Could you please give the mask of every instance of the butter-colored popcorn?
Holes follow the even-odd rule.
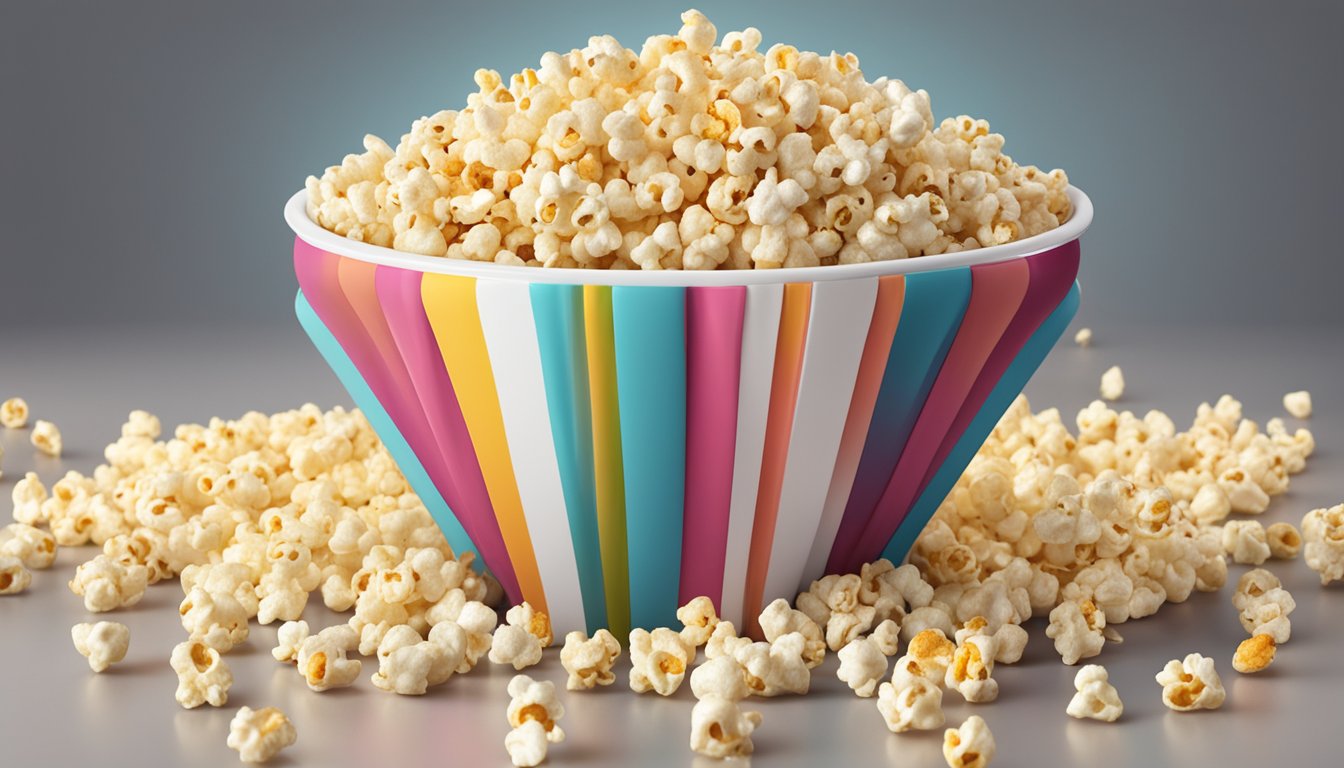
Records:
[[[443,651],[437,644],[422,639],[419,633],[408,625],[402,624],[391,628],[384,636],[377,649],[379,668],[370,679],[373,685],[383,690],[403,695],[423,695],[428,690],[431,674]]]
[[[170,663],[178,678],[178,684],[175,696],[178,703],[185,708],[192,709],[207,703],[217,708],[227,703],[229,689],[234,681],[231,671],[219,652],[199,640],[189,640],[177,645],[172,651]]]
[[[1119,400],[1124,395],[1125,385],[1123,373],[1119,366],[1113,366],[1105,371],[1101,379],[1100,394],[1103,399],[1109,401]]]
[[[275,660],[284,663],[292,663],[297,661],[301,649],[304,643],[309,637],[309,626],[307,621],[287,621],[277,629],[277,646],[272,649],[272,655]]]
[[[742,667],[747,685],[752,695],[770,697],[789,694],[804,695],[809,691],[811,670],[805,658],[806,639],[800,632],[791,632],[769,643],[759,642],[740,648],[734,658]]]
[[[44,570],[51,567],[55,560],[57,545],[54,536],[47,531],[24,523],[14,523],[0,529],[0,556],[16,557],[28,568],[34,570]]]
[[[1264,670],[1272,663],[1275,657],[1277,644],[1272,636],[1268,634],[1256,634],[1239,644],[1235,652],[1232,663],[1235,670],[1240,673],[1251,674]]]
[[[32,577],[31,573],[18,558],[0,555],[0,596],[18,594],[24,591],[31,585]]]
[[[573,631],[567,634],[560,656],[562,665],[568,674],[567,690],[590,690],[598,686],[610,685],[616,680],[612,669],[621,652],[619,642],[606,628],[598,630],[590,639],[583,631]]]
[[[701,664],[692,672],[690,680],[692,693],[697,699],[718,698],[734,701],[738,701],[751,695],[751,690],[747,687],[745,671],[733,657],[721,656]]]
[[[638,628],[631,631],[629,638],[631,666],[629,681],[631,689],[637,693],[642,693],[652,690],[661,696],[669,696],[679,688],[694,659],[695,648],[682,639],[680,634],[668,628],[656,628],[651,632]]]
[[[871,697],[887,671],[888,659],[881,643],[870,637],[864,637],[849,643],[837,653],[840,661],[836,676],[848,685],[860,697]]]
[[[944,682],[947,687],[958,691],[966,701],[973,703],[989,702],[995,700],[998,694],[998,682],[991,677],[993,671],[995,651],[993,636],[975,635],[968,638],[955,649],[952,662],[945,672]]]
[[[983,718],[973,715],[966,720],[959,728],[945,730],[942,754],[950,768],[983,768],[989,765],[995,755],[996,747],[993,736]]]
[[[536,720],[529,720],[514,728],[506,735],[504,744],[512,765],[522,768],[531,768],[545,762],[551,741],[543,724]],[[563,737],[555,739],[556,742],[563,741]]]
[[[303,677],[310,690],[320,692],[335,688],[353,685],[362,670],[362,662],[357,659],[349,659],[347,654],[358,647],[358,634],[347,625],[338,624],[305,638],[296,657],[298,670]]]
[[[134,605],[143,597],[148,581],[148,569],[142,565],[125,565],[112,559],[106,555],[100,555],[76,568],[75,577],[68,583],[72,592],[83,597],[86,610],[93,612],[104,612]]]
[[[1018,624],[1006,623],[990,634],[987,621],[982,616],[974,616],[955,632],[955,641],[957,645],[964,644],[969,637],[980,635],[992,637],[995,651],[994,663],[1014,664],[1021,660],[1028,640],[1028,632]]]
[[[1312,510],[1304,516],[1301,528],[1304,543],[1304,557],[1306,564],[1318,574],[1323,585],[1344,579],[1344,503],[1333,507]]]
[[[35,422],[30,435],[30,441],[34,448],[49,456],[60,457],[63,448],[62,437],[59,429],[51,422],[39,419]]]
[[[35,525],[50,522],[43,507],[48,498],[48,492],[35,472],[27,472],[23,478],[16,482],[11,494],[13,505],[12,516],[17,523],[29,525]]]
[[[129,647],[130,631],[124,624],[113,622],[78,623],[71,628],[72,640],[77,651],[87,658],[90,668],[96,673],[100,673],[112,665],[123,660]]]
[[[758,622],[767,643],[774,643],[783,636],[793,633],[800,633],[804,639],[803,657],[810,669],[820,664],[824,658],[827,646],[825,637],[820,627],[810,618],[802,612],[790,607],[787,600],[780,598],[768,604],[759,617]]]
[[[194,587],[181,602],[179,609],[182,625],[190,637],[198,639],[222,653],[227,653],[248,638],[249,628],[247,611],[231,593],[212,594],[200,587]]]
[[[554,684],[549,681],[537,681],[526,675],[519,674],[511,679],[507,688],[511,700],[507,710],[508,722],[512,728],[518,729],[530,722],[536,722],[542,727],[546,741],[552,744],[562,742],[565,737],[564,730],[557,724],[566,711],[556,695]]]
[[[1081,659],[1098,655],[1106,642],[1102,631],[1106,625],[1106,615],[1090,598],[1079,601],[1065,601],[1051,611],[1046,635],[1054,640],[1055,648],[1065,663],[1071,665],[1076,664]]]
[[[676,615],[683,625],[681,632],[683,639],[693,647],[697,648],[706,644],[712,635],[719,621],[713,602],[707,596],[698,596],[679,608]]]
[[[1085,348],[1090,347],[1093,339],[1093,330],[1087,327],[1083,327],[1078,330],[1074,336],[1074,340],[1077,345]]]
[[[1294,559],[1300,551],[1303,543],[1301,535],[1296,527],[1288,522],[1277,522],[1266,527],[1266,535],[1271,557],[1277,559]]]
[[[889,730],[896,734],[910,730],[933,730],[946,723],[941,705],[943,695],[939,684],[922,677],[910,677],[899,682],[886,682],[881,684],[878,691],[877,706]]]
[[[11,397],[0,404],[0,426],[11,429],[20,429],[26,426],[29,413],[29,407],[26,401],[20,397]]]
[[[719,620],[705,645],[705,654],[707,659],[711,660],[724,656],[735,657],[738,651],[747,646],[751,645],[752,641],[749,637],[738,637],[734,624],[730,621]]]
[[[509,609],[506,614],[506,622],[511,625],[524,628],[538,640],[542,648],[550,647],[553,642],[553,632],[549,617],[543,612],[535,610],[529,603],[525,602]]]
[[[524,627],[511,624],[503,624],[496,628],[488,656],[491,663],[512,665],[515,670],[521,670],[536,664],[541,660],[543,648],[540,640]]]
[[[1076,692],[1068,704],[1067,714],[1074,718],[1099,720],[1105,722],[1114,722],[1123,714],[1123,703],[1113,685],[1109,682],[1107,670],[1103,666],[1089,664],[1080,668],[1074,679]]]
[[[1268,559],[1271,553],[1265,529],[1257,520],[1233,520],[1225,523],[1222,530],[1223,547],[1235,563],[1258,565]]]
[[[1239,619],[1244,629],[1252,635],[1265,634],[1271,636],[1278,645],[1287,642],[1291,635],[1291,626],[1289,616],[1296,606],[1294,598],[1285,590],[1277,586],[1245,604],[1239,611]]]
[[[1178,711],[1219,708],[1225,700],[1225,690],[1215,669],[1214,660],[1193,652],[1181,660],[1170,660],[1155,679],[1163,688],[1163,702],[1168,708]]]
[[[1310,418],[1312,411],[1312,399],[1309,391],[1302,390],[1287,393],[1283,397],[1283,404],[1286,411],[1295,418],[1300,419]]]
[[[272,706],[256,710],[244,705],[231,720],[227,743],[228,747],[237,751],[242,762],[253,763],[265,763],[296,742],[298,733],[289,718],[280,710]]]
[[[692,710],[691,718],[690,749],[697,754],[717,759],[747,757],[755,750],[751,735],[762,721],[761,713],[754,711],[743,712],[736,700],[712,696],[699,699]]]

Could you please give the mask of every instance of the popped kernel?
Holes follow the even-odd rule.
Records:
[[[207,703],[214,707],[224,706],[227,702],[229,689],[234,681],[231,671],[219,652],[199,640],[188,640],[177,645],[172,651],[170,663],[178,678],[178,684],[175,696],[178,703],[185,708],[192,709]]]
[[[1091,719],[1107,722],[1114,722],[1123,714],[1123,703],[1113,685],[1109,682],[1107,670],[1103,666],[1089,664],[1080,668],[1074,679],[1076,692],[1070,701],[1066,711],[1072,717],[1082,719]]]
[[[628,684],[635,693],[642,693],[652,690],[660,696],[669,696],[679,688],[694,658],[695,648],[687,643],[676,631],[666,628],[656,628],[651,632],[638,628],[631,631],[629,638],[631,665]]]
[[[273,706],[255,710],[244,705],[235,715],[230,724],[227,746],[238,751],[241,762],[256,763],[267,762],[280,752],[297,741],[297,731],[289,718],[280,710]]]
[[[1312,399],[1309,391],[1302,390],[1287,393],[1283,397],[1283,404],[1286,411],[1295,418],[1300,419],[1310,418],[1312,411]]]
[[[573,631],[567,634],[561,653],[561,664],[568,674],[567,690],[590,690],[598,686],[610,685],[616,680],[612,668],[621,651],[619,643],[606,628],[598,630],[590,639],[583,631]]]
[[[1312,510],[1304,516],[1301,528],[1304,543],[1304,558],[1308,566],[1317,572],[1323,585],[1344,579],[1344,503],[1333,507]]]
[[[1268,634],[1256,634],[1240,643],[1235,652],[1232,663],[1235,670],[1240,673],[1251,674],[1264,670],[1272,663],[1275,657],[1277,644],[1272,636]]]
[[[26,426],[29,414],[29,407],[26,401],[20,397],[10,397],[0,404],[0,426],[11,429],[20,429]]]
[[[683,639],[696,648],[706,644],[712,635],[719,621],[712,601],[707,596],[700,596],[693,599],[678,609],[676,614],[678,619],[683,625],[681,632]]]
[[[39,419],[35,422],[30,435],[30,441],[34,448],[49,456],[60,457],[63,449],[62,437],[59,428],[51,422]]]
[[[7,556],[0,556],[0,596],[13,595],[18,594],[26,590],[31,584],[32,577],[30,572],[18,558]]]
[[[1103,400],[1114,401],[1118,400],[1123,396],[1125,388],[1125,382],[1122,370],[1119,366],[1112,366],[1104,372],[1101,379],[1100,393]]]
[[[1163,702],[1170,709],[1183,712],[1201,709],[1218,709],[1223,703],[1227,694],[1215,669],[1214,660],[1192,652],[1182,660],[1171,660],[1155,678],[1163,688]]]
[[[1076,345],[1086,348],[1091,346],[1093,338],[1093,331],[1088,327],[1082,327],[1075,333],[1074,340]]]
[[[1294,559],[1300,551],[1303,543],[1301,535],[1297,528],[1289,522],[1279,522],[1269,525],[1266,529],[1266,535],[1271,557],[1277,559]]]
[[[883,682],[878,691],[877,706],[889,730],[896,734],[910,730],[930,730],[940,727],[946,722],[941,705],[943,693],[939,685],[923,677],[912,677],[899,682]]]
[[[549,745],[563,742],[566,734],[557,722],[564,714],[564,708],[556,696],[554,684],[549,681],[536,681],[526,675],[519,674],[509,680],[508,691],[511,699],[507,712],[508,722],[513,730],[506,739],[505,746],[514,764],[518,766],[535,766],[545,760]]]
[[[993,736],[983,718],[973,715],[966,720],[959,728],[946,730],[944,736],[943,755],[950,768],[983,768],[989,765],[995,755],[995,742]]]
[[[698,699],[692,710],[691,717],[690,749],[695,753],[717,759],[751,756],[755,748],[750,735],[760,725],[762,718],[761,713],[754,711],[743,712],[736,700],[712,696]]]
[[[75,624],[71,629],[72,640],[77,651],[87,658],[90,668],[96,673],[100,673],[112,665],[123,660],[129,647],[130,631],[123,623],[105,622]]]

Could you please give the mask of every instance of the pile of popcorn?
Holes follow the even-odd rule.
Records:
[[[805,695],[827,652],[838,655],[837,676],[859,696],[871,698],[891,732],[942,728],[944,690],[978,705],[999,697],[995,666],[1018,662],[1028,641],[1027,618],[1049,618],[1045,634],[1068,665],[1099,655],[1118,625],[1226,584],[1229,561],[1257,565],[1302,554],[1324,584],[1344,579],[1344,505],[1308,512],[1301,528],[1229,516],[1261,514],[1314,450],[1312,433],[1272,419],[1263,431],[1227,396],[1201,407],[1185,432],[1159,411],[1139,416],[1094,402],[1078,414],[1072,434],[1056,409],[1033,413],[1024,397],[1012,405],[918,540],[907,565],[880,561],[820,579],[792,602],[778,598],[761,612],[759,640],[741,636],[705,596],[678,609],[679,628],[634,629],[626,639],[630,690],[671,697],[688,678],[695,700],[689,746],[710,759],[750,755],[763,715],[742,707],[746,698]],[[420,695],[487,660],[520,672],[540,663],[555,640],[548,616],[526,603],[496,613],[502,590],[465,556],[457,558],[360,413],[305,406],[294,411],[179,427],[165,440],[156,416],[134,411],[92,476],[69,472],[49,489],[31,472],[13,488],[15,523],[0,530],[0,595],[23,592],[35,571],[52,567],[59,546],[98,545],[103,552],[77,568],[69,586],[92,614],[114,611],[140,602],[149,585],[178,577],[183,593],[179,613],[186,638],[169,654],[181,707],[226,706],[233,679],[226,656],[249,636],[250,623],[280,623],[273,658],[293,666],[314,693],[354,685],[369,661],[373,686],[400,695]],[[1240,577],[1231,601],[1248,636],[1232,654],[1232,668],[1246,675],[1266,669],[1289,637],[1295,601],[1272,572],[1259,567]],[[565,709],[553,684],[519,673],[509,684],[507,751],[515,766],[537,766],[566,735],[558,723]],[[568,633],[559,652],[568,690],[577,694],[616,683],[623,640],[604,630]],[[1164,703],[1176,711],[1218,708],[1227,696],[1212,659],[1193,653],[1157,673]],[[228,744],[248,762],[263,762],[296,741],[296,728],[279,709],[243,707],[231,723]],[[1081,667],[1067,714],[1110,722],[1122,716],[1124,705],[1102,666]],[[73,645],[96,673],[126,658],[130,629],[111,620],[73,626]],[[984,719],[972,717],[944,734],[944,755],[952,768],[987,765],[996,748]],[[313,595],[349,621],[317,630],[301,618]]]
[[[610,36],[591,37],[585,48],[542,56],[538,69],[525,69],[505,80],[492,69],[475,72],[477,89],[461,110],[445,110],[417,120],[395,149],[376,136],[365,136],[364,149],[307,181],[307,214],[320,226],[355,240],[431,256],[531,266],[633,269],[778,268],[869,262],[951,252],[1011,242],[1055,228],[1071,214],[1066,174],[1015,164],[986,121],[964,116],[935,121],[927,93],[885,77],[868,82],[854,53],[821,55],[780,43],[761,51],[762,33],[754,27],[722,36],[702,13],[689,9],[677,34],[651,36],[637,53]]]

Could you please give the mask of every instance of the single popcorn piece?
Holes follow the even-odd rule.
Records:
[[[1109,682],[1107,670],[1101,665],[1088,664],[1081,667],[1075,677],[1074,683],[1076,692],[1068,704],[1067,714],[1074,718],[1099,720],[1105,722],[1114,722],[1123,714],[1123,704],[1114,686]]]
[[[12,516],[17,523],[33,526],[49,522],[49,513],[43,510],[49,496],[47,490],[36,473],[30,471],[16,483],[10,494],[13,505]]]
[[[1222,530],[1223,547],[1235,563],[1259,565],[1272,555],[1266,532],[1262,524],[1254,520],[1233,520],[1225,523]]]
[[[427,691],[433,671],[443,651],[438,645],[422,638],[418,632],[408,625],[402,624],[394,627],[386,633],[377,650],[379,668],[370,679],[373,685],[380,689],[401,695],[424,695]]]
[[[947,687],[958,691],[966,701],[973,703],[989,702],[995,700],[998,694],[998,682],[991,677],[993,671],[995,651],[993,636],[976,635],[967,638],[955,651],[952,662],[945,673],[944,682]]]
[[[1283,404],[1286,411],[1296,419],[1308,419],[1312,414],[1312,399],[1309,391],[1303,390],[1286,393],[1283,398]]]
[[[744,757],[751,755],[755,749],[750,735],[760,725],[762,718],[761,713],[754,711],[743,712],[736,700],[711,696],[699,699],[691,711],[690,749],[697,754],[717,759]]]
[[[1018,624],[1005,623],[992,633],[988,632],[988,622],[981,616],[974,616],[955,632],[955,643],[960,646],[970,637],[978,635],[993,637],[995,653],[994,663],[1014,664],[1020,661],[1028,641],[1028,632]]]
[[[43,420],[36,420],[30,435],[30,441],[34,448],[49,456],[60,457],[63,447],[61,433],[54,423]]]
[[[1268,570],[1261,568],[1257,568],[1248,571],[1241,576],[1231,599],[1233,606],[1239,611],[1247,608],[1260,599],[1269,592],[1282,586],[1278,577]]]
[[[246,640],[249,634],[249,613],[232,594],[224,592],[213,594],[198,586],[192,588],[179,607],[182,625],[190,637],[199,639],[222,653],[227,653]]]
[[[551,742],[544,725],[536,720],[530,720],[513,729],[506,735],[504,744],[512,765],[522,768],[531,768],[545,762]]]
[[[553,632],[549,617],[546,613],[535,610],[527,601],[509,609],[506,614],[506,620],[507,624],[525,629],[539,641],[542,648],[550,647],[553,642]]]
[[[1277,644],[1282,644],[1290,640],[1291,630],[1289,615],[1296,607],[1295,599],[1283,588],[1274,588],[1247,603],[1239,612],[1239,619],[1244,629],[1253,636],[1263,634],[1271,636]]]
[[[29,407],[26,401],[20,397],[11,397],[0,404],[0,426],[11,429],[20,429],[26,426],[29,415]]]
[[[662,696],[669,696],[679,688],[694,658],[695,648],[686,643],[678,632],[667,628],[656,628],[651,632],[638,628],[630,632],[629,643],[631,666],[629,677],[630,688],[637,693],[643,693],[651,690]]]
[[[697,667],[691,674],[691,690],[696,699],[717,698],[738,701],[749,696],[751,692],[746,683],[745,671],[735,659],[727,656],[720,656]]]
[[[229,689],[233,682],[231,671],[218,651],[199,640],[189,640],[177,645],[173,650],[170,662],[179,679],[175,697],[178,703],[185,708],[192,709],[207,703],[214,707],[221,707],[227,703]]]
[[[227,743],[228,747],[237,751],[242,762],[253,763],[265,763],[296,742],[298,733],[289,718],[278,708],[268,707],[256,710],[244,705],[231,720]]]
[[[1215,669],[1214,660],[1193,652],[1181,660],[1171,660],[1155,678],[1163,688],[1163,702],[1170,709],[1181,712],[1202,709],[1218,709],[1224,701],[1226,694],[1220,679]]]
[[[1257,634],[1239,643],[1233,658],[1233,666],[1236,671],[1243,674],[1252,674],[1266,669],[1273,661],[1275,657],[1277,644],[1272,636],[1267,634]]]
[[[524,627],[511,624],[502,624],[495,630],[488,658],[493,664],[510,665],[518,671],[537,664],[541,660],[543,649],[541,641]]]
[[[277,645],[272,651],[272,655],[275,660],[281,662],[296,662],[301,648],[309,636],[309,624],[305,621],[289,621],[281,625],[277,632]]]
[[[357,659],[349,659],[347,654],[358,647],[358,634],[346,624],[338,624],[306,638],[303,642],[296,658],[298,670],[311,690],[320,692],[335,688],[353,685],[362,670],[362,662]]]
[[[1266,528],[1266,536],[1271,558],[1284,560],[1296,558],[1301,549],[1303,544],[1301,535],[1295,526],[1287,522],[1278,522],[1270,525]]]
[[[1123,373],[1119,366],[1113,366],[1104,372],[1101,379],[1100,394],[1103,399],[1109,401],[1119,400],[1124,395],[1125,385]]]
[[[554,684],[549,681],[536,681],[526,675],[517,675],[510,680],[507,689],[511,699],[507,712],[508,721],[513,730],[512,738],[506,739],[506,748],[517,766],[535,766],[545,759],[549,744],[562,743],[566,735],[557,722],[564,714],[564,708],[556,696]]]
[[[906,652],[895,664],[892,681],[898,685],[911,677],[922,677],[938,685],[942,684],[948,668],[952,663],[957,645],[937,629],[926,629],[915,635],[908,644]]]
[[[1090,599],[1078,601],[1065,601],[1050,612],[1046,635],[1054,640],[1055,649],[1066,664],[1073,665],[1081,659],[1098,655],[1105,643],[1103,632],[1106,625],[1105,613]]]
[[[705,652],[706,658],[711,660],[723,656],[734,657],[739,650],[752,644],[752,640],[748,637],[738,637],[734,624],[730,621],[720,619],[705,646]]]
[[[810,669],[820,664],[824,658],[827,646],[826,639],[820,627],[812,619],[802,612],[790,607],[787,600],[780,598],[769,604],[760,615],[758,623],[767,642],[772,643],[787,634],[798,633],[804,637],[803,657]]]
[[[148,581],[148,568],[139,564],[126,565],[103,554],[79,566],[76,570],[74,579],[69,582],[70,589],[76,594],[83,597],[86,610],[93,612],[105,612],[135,605],[143,597]]]
[[[848,685],[858,696],[866,698],[873,696],[879,683],[886,674],[888,666],[888,659],[881,643],[870,637],[864,637],[849,643],[838,652],[840,664],[837,670],[837,677]]]
[[[26,590],[31,584],[32,576],[30,572],[18,558],[0,555],[0,596],[18,594]]]
[[[44,570],[51,567],[55,560],[57,544],[53,535],[46,530],[22,523],[14,523],[0,529],[0,556],[16,557],[28,568],[35,570]]]
[[[1312,510],[1304,516],[1301,528],[1304,543],[1304,558],[1307,565],[1319,574],[1322,586],[1344,579],[1344,503],[1333,507]]]
[[[1078,330],[1074,336],[1074,340],[1077,345],[1085,348],[1091,346],[1093,338],[1093,331],[1087,327],[1083,327]]]
[[[923,677],[910,677],[901,683],[885,682],[879,688],[877,706],[889,730],[896,734],[911,730],[933,730],[945,724],[945,718],[941,705],[943,694],[939,685]]]
[[[719,621],[712,601],[706,595],[695,598],[679,608],[676,614],[678,619],[684,625],[681,633],[684,640],[696,648],[706,644],[712,635]]]
[[[114,622],[98,622],[73,625],[71,633],[74,645],[77,651],[87,658],[90,668],[96,673],[100,673],[112,665],[123,660],[129,647],[130,631],[125,625]]]
[[[610,685],[616,680],[612,669],[621,652],[619,642],[606,628],[598,630],[590,639],[583,631],[573,631],[567,634],[561,653],[561,664],[568,674],[567,690],[590,690],[598,686]]]
[[[995,744],[993,736],[983,718],[972,715],[958,729],[947,729],[944,736],[943,755],[950,768],[983,768],[989,765],[995,755]]]
[[[738,650],[734,657],[743,669],[747,686],[753,695],[768,697],[791,694],[804,696],[809,690],[811,669],[807,663],[805,655],[808,641],[801,632],[791,632],[770,643],[762,642],[753,643]]]

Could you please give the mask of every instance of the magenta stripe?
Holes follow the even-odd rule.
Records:
[[[717,607],[721,604],[734,464],[742,335],[746,296],[745,286],[689,288],[686,301],[687,395],[686,474],[679,598],[682,604],[700,595],[710,596]]]
[[[420,455],[422,462],[441,463],[447,474],[447,485],[436,483],[448,504],[494,574],[502,580],[516,581],[462,412],[431,327],[425,313],[421,296],[422,273],[380,265],[375,272],[375,288],[392,336],[414,388],[415,395],[428,422],[438,452],[431,457]]]

